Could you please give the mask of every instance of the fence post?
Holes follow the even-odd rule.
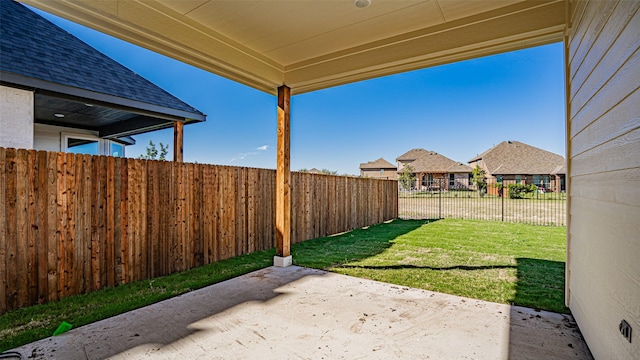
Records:
[[[442,179],[439,179],[439,219],[442,219],[442,195]]]
[[[502,187],[500,188],[501,204],[501,221],[504,222],[504,187]]]

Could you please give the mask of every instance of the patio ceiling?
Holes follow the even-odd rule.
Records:
[[[138,0],[21,0],[22,2],[257,89],[275,94],[278,86],[288,85],[293,95],[376,77],[493,54],[561,41],[566,21],[566,0],[533,1],[375,0],[366,8],[357,8],[352,0],[296,1]]]

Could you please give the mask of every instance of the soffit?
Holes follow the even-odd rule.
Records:
[[[22,0],[28,4],[206,70],[270,93],[283,84],[290,86],[295,94],[415,69],[554,42],[562,40],[566,7],[564,0],[533,1],[508,0],[504,1],[416,0],[373,0],[369,7],[362,9],[354,7],[353,0],[258,1],[191,0]]]
[[[34,101],[34,118],[37,123],[92,130],[97,131],[100,137],[108,137],[112,138],[139,134],[151,131],[173,127],[174,123],[171,119],[156,116],[146,113],[141,113],[135,109],[128,109],[124,107],[114,107],[109,104],[94,102],[90,103],[85,100],[78,99],[51,92],[44,92],[36,90]],[[55,114],[61,114],[65,117],[59,117]],[[194,122],[189,119],[185,123]]]

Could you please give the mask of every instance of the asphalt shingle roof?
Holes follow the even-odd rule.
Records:
[[[516,141],[504,141],[497,145],[468,161],[473,162],[481,159],[491,175],[500,175],[549,174],[566,172],[565,167],[565,159],[560,155],[529,145]]]
[[[360,165],[360,169],[396,169],[396,166],[390,163],[384,159],[383,158],[379,158],[379,159],[365,163],[361,163]]]
[[[398,161],[410,161],[409,165],[413,168],[416,173],[420,172],[429,173],[467,173],[473,171],[470,167],[464,164],[455,161],[433,151],[417,148],[419,149],[413,149],[397,158]]]
[[[0,70],[6,72],[55,83],[173,109],[203,115],[201,112],[179,99],[75,37],[29,9],[23,5],[11,0],[0,0],[1,15],[0,28]]]

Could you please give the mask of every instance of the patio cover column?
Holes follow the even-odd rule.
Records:
[[[173,162],[183,162],[183,129],[184,123],[180,121],[174,121],[174,143]]]
[[[277,132],[277,157],[276,180],[276,255],[274,258],[274,266],[286,267],[292,264],[292,259],[290,253],[291,227],[290,175],[290,88],[285,85],[278,87]]]

